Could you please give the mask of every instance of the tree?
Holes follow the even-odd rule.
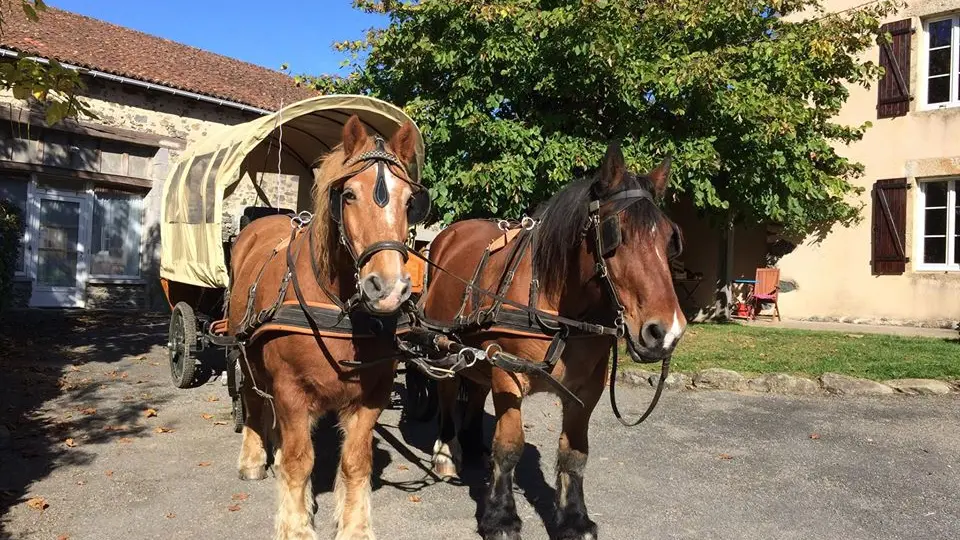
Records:
[[[352,73],[346,78],[323,76],[309,79],[320,90],[367,93],[404,106],[423,129],[429,147],[425,171],[440,219],[447,221],[476,216],[517,216],[558,189],[578,171],[598,164],[608,139],[619,138],[634,169],[646,170],[668,153],[675,158],[671,188],[723,222],[776,222],[792,232],[811,233],[837,223],[847,225],[859,219],[859,207],[849,196],[860,192],[850,181],[862,172],[862,166],[837,155],[833,145],[859,141],[868,125],[844,126],[833,120],[848,96],[847,84],[867,85],[881,74],[881,67],[857,56],[876,42],[880,20],[899,7],[899,0],[881,0],[841,14],[824,14],[820,0],[423,0],[413,3],[355,0],[357,8],[384,13],[390,19],[387,28],[371,31],[365,40],[340,43],[335,47],[351,54]]]
[[[44,107],[47,125],[51,125],[69,117],[75,117],[81,114],[93,116],[76,94],[83,89],[83,83],[78,72],[63,66],[54,59],[42,62],[26,57],[21,57],[13,61],[0,62],[0,89],[12,91],[15,98],[25,100],[34,99]],[[40,14],[47,9],[43,0],[0,0],[0,35],[2,35],[4,22],[7,17],[20,15],[11,9],[10,3],[19,4],[25,16],[31,21],[38,23]]]

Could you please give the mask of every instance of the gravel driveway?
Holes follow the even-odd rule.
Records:
[[[960,399],[953,397],[801,398],[702,391],[667,394],[654,416],[640,428],[627,429],[617,425],[605,401],[594,416],[591,433],[592,451],[586,477],[587,503],[603,537],[617,539],[954,539],[960,535]],[[152,316],[17,312],[0,322],[0,520],[0,539],[70,539],[271,538],[276,481],[241,482],[234,467],[240,438],[231,429],[227,391],[217,380],[194,390],[176,390],[169,382],[165,349],[166,318]],[[477,499],[483,494],[484,473],[473,471],[456,483],[437,483],[424,472],[434,435],[431,425],[401,422],[398,409],[385,412],[376,433],[374,511],[375,528],[380,539],[475,539]],[[536,395],[524,409],[528,445],[519,469],[517,501],[526,539],[548,538],[542,517],[552,514],[552,469],[560,415],[555,398]],[[317,525],[321,538],[331,537],[330,514],[338,435],[323,421],[316,431],[317,461],[314,482],[319,507]],[[652,393],[648,389],[622,389],[624,408],[636,411]]]

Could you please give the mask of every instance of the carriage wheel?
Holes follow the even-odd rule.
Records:
[[[233,401],[232,406],[232,415],[234,423],[234,429],[235,433],[241,433],[243,429],[245,421],[245,409],[241,389],[243,377],[240,364],[239,359],[233,363],[233,379],[234,383],[232,393],[231,391]]]
[[[435,382],[429,379],[416,368],[406,369],[405,380],[406,392],[403,413],[406,418],[417,421],[427,421],[433,418],[438,408],[438,396]]]
[[[192,307],[184,302],[179,302],[175,306],[171,315],[169,330],[168,346],[171,375],[174,385],[178,388],[189,388],[194,382],[196,366],[196,360],[194,354],[196,347],[196,319]]]

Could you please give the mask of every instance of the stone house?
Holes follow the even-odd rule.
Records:
[[[87,86],[81,97],[97,117],[45,126],[40,104],[15,99],[9,92],[0,94],[0,196],[22,207],[27,221],[16,280],[17,305],[40,307],[131,308],[162,307],[165,303],[157,281],[157,257],[161,188],[169,167],[187,145],[222,127],[244,122],[315,94],[282,73],[69,12],[50,8],[37,23],[28,21],[14,2],[4,3],[4,25],[0,39],[0,61],[9,61],[21,54],[42,60],[53,59],[80,71]],[[225,200],[224,211],[235,229],[241,207],[264,203],[258,193],[280,198],[276,205],[297,208],[297,185],[274,174],[242,182]]]
[[[822,239],[780,239],[775,228],[739,227],[724,239],[710,224],[698,219],[693,209],[680,205],[675,214],[687,238],[696,239],[683,254],[686,268],[703,272],[703,285],[692,294],[693,311],[709,317],[717,283],[736,278],[753,278],[755,269],[773,263],[781,270],[780,312],[785,318],[951,327],[960,319],[960,139],[951,135],[951,128],[960,126],[960,0],[916,0],[885,21],[884,29],[892,35],[892,44],[876,45],[863,56],[885,67],[884,79],[868,88],[851,85],[849,98],[836,120],[845,125],[873,124],[860,142],[837,149],[840,154],[864,165],[866,174],[853,182],[864,190],[852,203],[863,203],[862,222],[849,228],[835,227]],[[862,0],[827,0],[823,5],[828,12],[845,12],[864,4]],[[723,260],[721,245],[727,241],[732,248]],[[683,297],[686,284],[678,284]]]

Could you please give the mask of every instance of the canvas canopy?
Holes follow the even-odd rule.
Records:
[[[274,113],[239,125],[226,127],[189,146],[172,168],[164,184],[161,203],[161,277],[176,282],[214,288],[227,287],[229,278],[224,256],[222,229],[224,197],[242,182],[253,182],[261,201],[270,205],[270,196],[257,186],[256,179],[263,173],[277,173],[299,177],[297,210],[308,210],[312,205],[310,192],[313,180],[313,169],[324,155],[341,142],[343,126],[351,115],[357,114],[370,133],[389,139],[409,118],[400,108],[375,98],[351,95],[328,95],[309,99],[292,104]],[[422,137],[417,130],[416,163],[410,165],[410,173],[417,182],[423,166],[424,147]]]

